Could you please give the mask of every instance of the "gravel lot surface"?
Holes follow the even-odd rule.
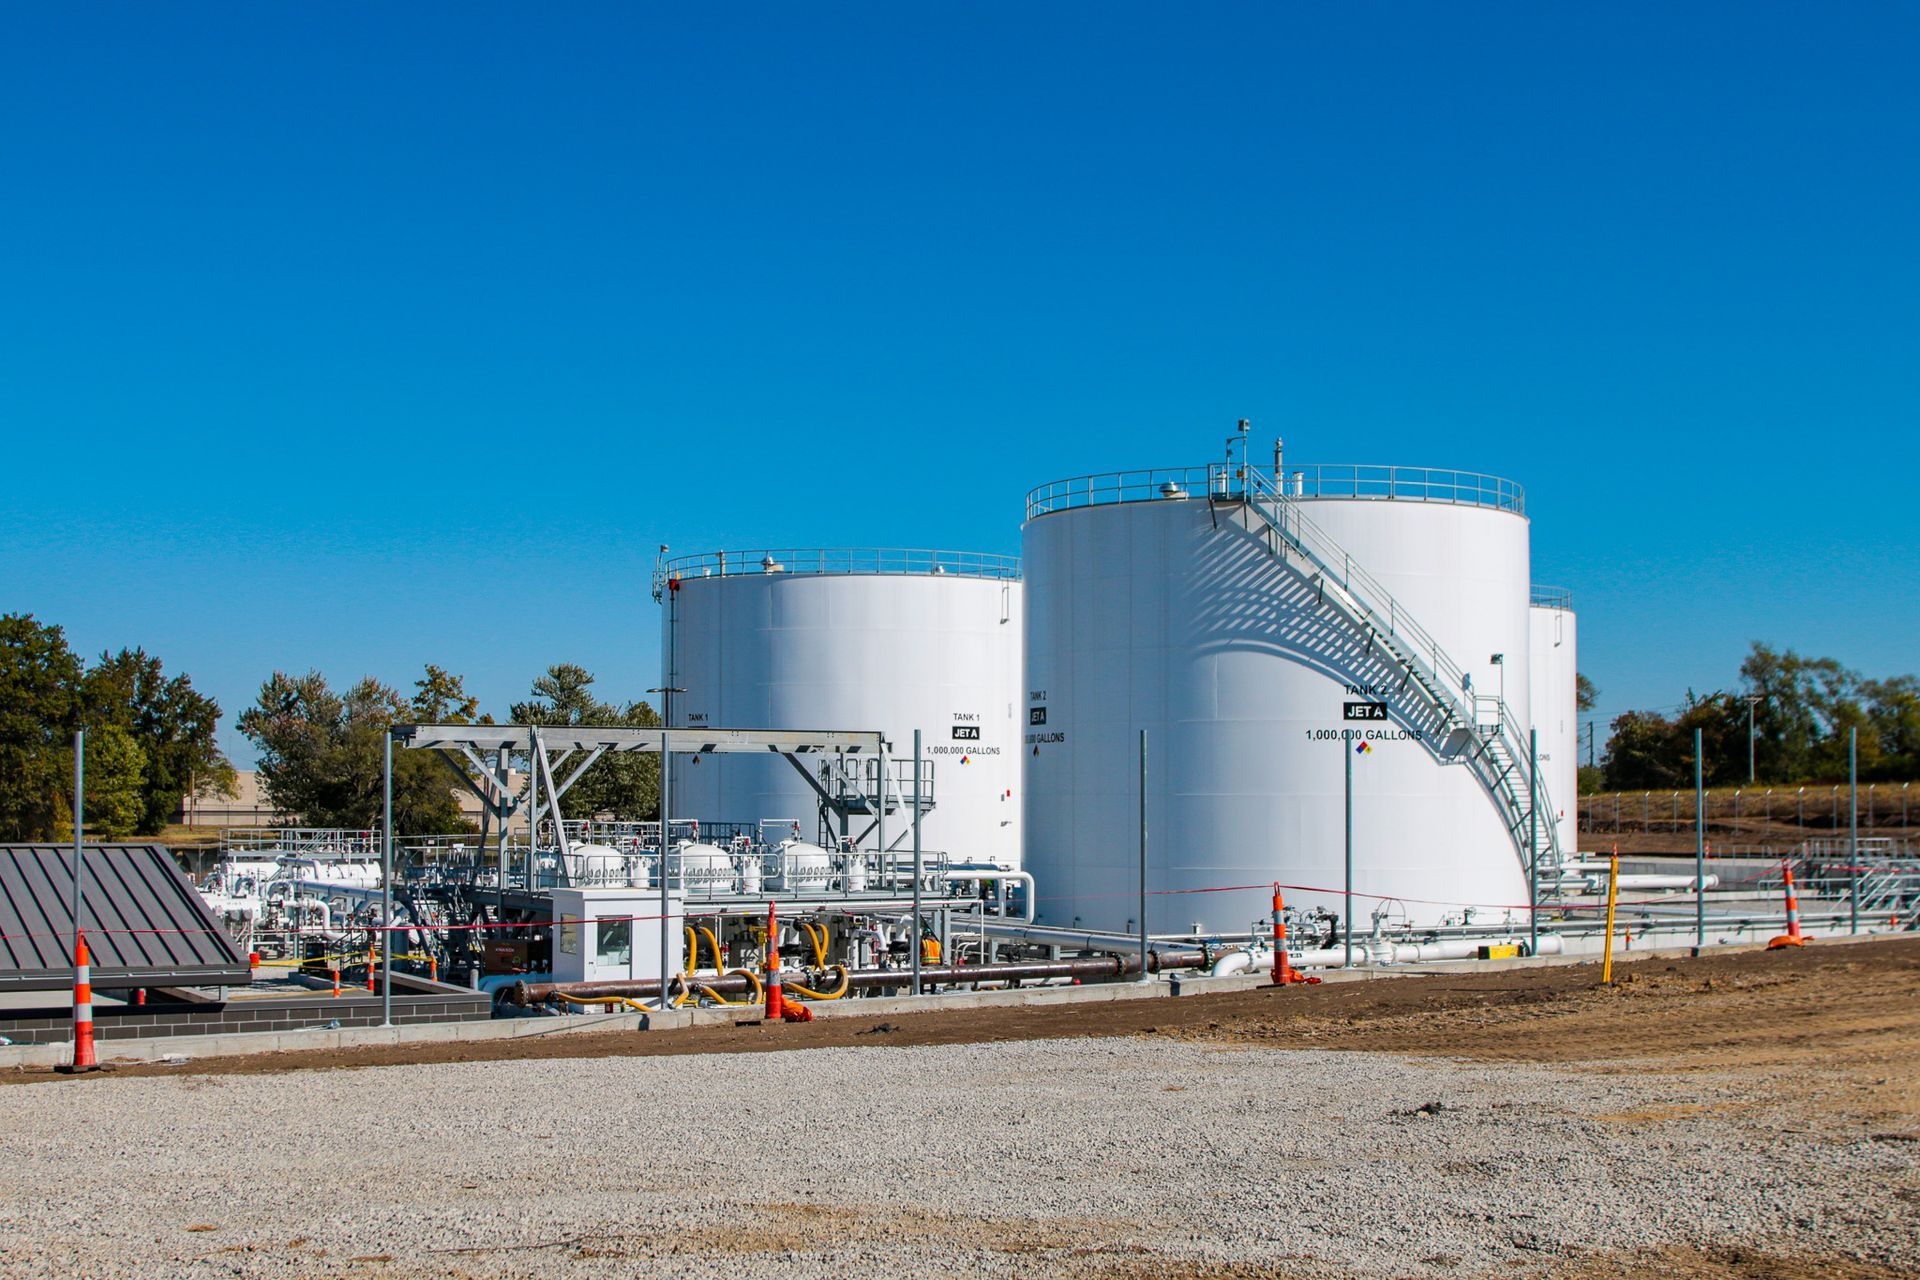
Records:
[[[1581,1274],[1674,1246],[1863,1264],[1827,1274],[1900,1275],[1920,1265],[1920,1144],[1711,1073],[1606,1070],[1130,1038],[392,1067],[29,1084],[0,1090],[0,1276],[780,1276],[924,1275],[1181,1277]]]

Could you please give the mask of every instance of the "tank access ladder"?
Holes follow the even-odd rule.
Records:
[[[1432,739],[1440,757],[1464,761],[1479,778],[1498,807],[1523,867],[1543,895],[1560,881],[1564,852],[1559,846],[1553,807],[1539,778],[1528,779],[1527,737],[1502,697],[1466,696],[1465,673],[1422,626],[1329,535],[1305,516],[1297,499],[1252,466],[1213,464],[1207,488],[1210,506],[1223,507],[1285,567],[1299,576],[1374,647],[1387,654],[1402,673],[1403,689],[1413,689],[1423,712],[1438,728]]]

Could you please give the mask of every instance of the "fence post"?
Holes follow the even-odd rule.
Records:
[[[1858,765],[1857,760],[1857,725],[1849,729],[1849,799],[1850,818],[1848,851],[1851,879],[1849,896],[1850,908],[1850,933],[1857,934],[1859,930],[1858,910],[1860,882],[1859,847]]]
[[[1694,735],[1695,777],[1695,831],[1696,837],[1695,860],[1696,875],[1694,889],[1696,900],[1696,954],[1705,947],[1705,873],[1704,868],[1705,846],[1705,819],[1703,753],[1703,730],[1696,729]]]

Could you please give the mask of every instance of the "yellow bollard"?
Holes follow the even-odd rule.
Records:
[[[1607,904],[1606,935],[1603,965],[1603,985],[1611,985],[1611,976],[1618,875],[1618,857],[1617,850],[1611,855]]]

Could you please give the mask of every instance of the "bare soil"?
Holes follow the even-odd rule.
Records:
[[[1920,1130],[1920,936],[1853,943],[1817,943],[1799,950],[1719,952],[1696,958],[1639,960],[1616,964],[1612,987],[1600,986],[1598,964],[1579,964],[1466,974],[1426,974],[1140,1001],[918,1012],[770,1025],[748,1016],[729,1026],[663,1031],[623,1031],[194,1059],[193,1075],[235,1075],[408,1064],[764,1051],[832,1046],[957,1044],[1135,1034],[1226,1043],[1587,1065],[1594,1070],[1735,1070],[1788,1087],[1808,1107],[1848,1116],[1898,1142]],[[119,1075],[178,1074],[180,1066],[126,1064]],[[0,1076],[0,1082],[43,1081],[50,1071],[22,1069]]]

